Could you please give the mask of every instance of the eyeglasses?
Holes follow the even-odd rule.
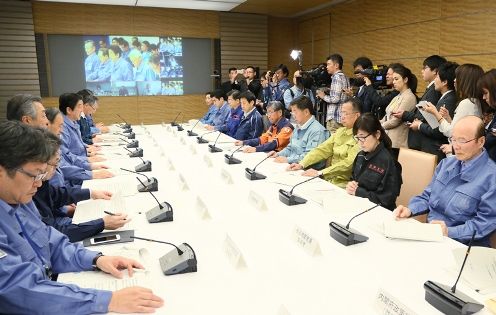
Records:
[[[41,173],[36,175],[34,175],[26,171],[21,168],[20,168],[15,169],[15,170],[27,176],[32,178],[33,180],[33,182],[40,181],[41,181],[47,177],[48,172]]]
[[[47,163],[48,165],[53,167],[57,167],[61,159],[59,157],[54,163],[48,162]]]
[[[269,116],[275,113],[274,111],[268,111],[267,110],[266,115]]]
[[[372,134],[368,134],[365,136],[356,136],[352,137],[358,142],[358,141],[363,143],[364,141],[365,143],[366,138],[370,136]]]
[[[475,140],[479,138],[474,138],[469,140],[461,139],[454,139],[453,137],[449,137],[448,139],[450,143],[455,144],[463,145]]]

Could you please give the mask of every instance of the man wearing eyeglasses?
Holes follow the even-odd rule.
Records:
[[[477,246],[489,246],[489,237],[496,229],[496,165],[489,157],[484,147],[485,138],[484,133],[484,125],[481,119],[475,116],[466,116],[458,121],[454,127],[451,140],[456,155],[442,160],[437,167],[431,182],[421,194],[411,199],[408,207],[401,205],[396,208],[393,214],[396,218],[406,218],[429,210],[428,222],[441,225],[444,235],[467,244],[475,231],[475,238]]]
[[[83,108],[80,117],[78,121],[79,127],[80,127],[81,137],[83,141],[86,145],[93,145],[93,136],[91,131],[91,127],[86,117],[92,115],[96,111],[95,106],[97,99],[94,95],[81,95],[83,100]]]
[[[51,227],[45,225],[40,219],[38,211],[31,199],[47,175],[47,162],[59,149],[50,138],[48,130],[32,128],[19,122],[8,121],[0,124],[0,191],[0,298],[1,312],[7,314],[82,314],[116,312],[150,312],[163,305],[163,300],[148,289],[139,287],[131,287],[113,292],[86,288],[55,282],[51,280],[53,274],[67,272],[75,272],[87,270],[100,270],[119,278],[123,276],[118,269],[127,269],[131,277],[133,273],[133,268],[144,268],[141,264],[133,260],[122,257],[104,255],[84,248],[79,244],[71,244],[67,237]]]

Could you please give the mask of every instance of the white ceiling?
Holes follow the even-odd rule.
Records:
[[[169,8],[189,9],[198,10],[227,11],[229,11],[247,0],[36,0],[39,1],[62,2],[89,4],[112,5],[134,6],[146,7]]]

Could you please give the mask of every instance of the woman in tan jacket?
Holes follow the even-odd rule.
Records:
[[[408,147],[407,144],[408,133],[409,129],[407,125],[403,124],[402,120],[395,117],[392,114],[398,111],[412,111],[417,103],[417,99],[415,95],[417,84],[417,79],[408,68],[398,63],[393,69],[393,86],[400,94],[393,98],[386,109],[386,114],[381,121],[382,126],[392,141],[392,151],[397,158],[400,147]]]

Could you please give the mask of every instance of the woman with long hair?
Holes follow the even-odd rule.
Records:
[[[492,110],[496,109],[496,69],[491,69],[484,74],[478,81],[478,89],[482,92],[482,96],[483,100],[487,103]],[[486,140],[484,146],[492,160],[496,162],[496,115],[494,115],[492,119],[486,128]]]
[[[417,86],[417,79],[408,68],[400,64],[393,67],[393,87],[400,93],[395,97],[394,97],[386,108],[386,113],[381,122],[382,127],[385,129],[392,142],[392,152],[397,159],[400,147],[407,147],[407,141],[409,128],[404,124],[401,119],[394,116],[393,114],[400,111],[410,111],[414,109],[417,102],[417,99],[415,95]]]
[[[361,197],[367,198],[371,201],[391,210],[394,210],[396,206],[396,199],[400,192],[400,188],[402,183],[401,172],[401,166],[396,160],[391,151],[392,146],[392,142],[390,138],[386,133],[379,120],[371,113],[366,113],[359,117],[356,121],[353,127],[353,134],[361,149],[354,161],[352,169],[352,180],[346,185],[346,190],[349,194]]]

